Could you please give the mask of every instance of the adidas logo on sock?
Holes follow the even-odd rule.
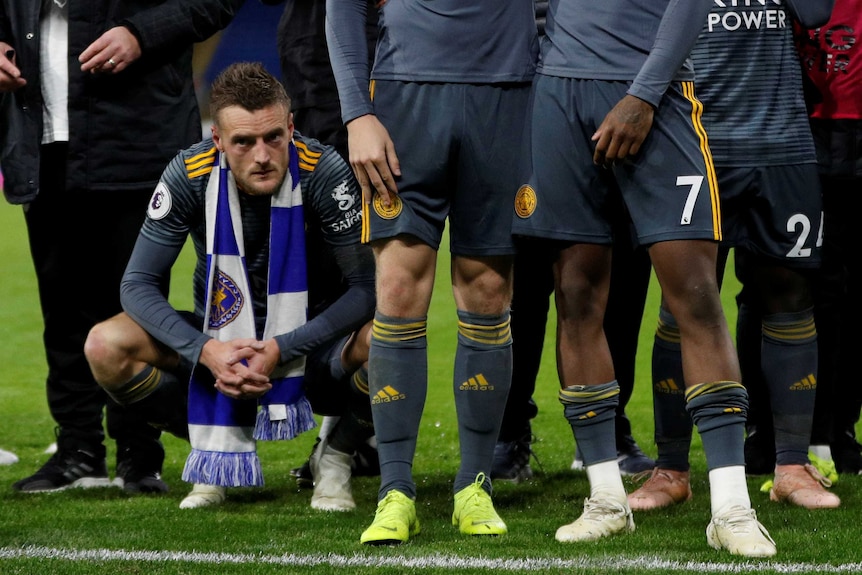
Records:
[[[372,405],[401,400],[406,398],[405,394],[398,391],[391,386],[386,386],[375,394],[371,399],[371,403]]]
[[[817,388],[816,379],[813,374],[809,374],[808,376],[790,386],[790,391],[804,391],[813,390]]]
[[[656,392],[668,394],[680,394],[684,392],[684,390],[680,388],[672,378],[670,379],[662,380],[654,383],[654,388]]]
[[[489,383],[485,378],[483,374],[480,373],[475,376],[470,378],[459,386],[459,391],[490,391],[494,390],[494,386]]]

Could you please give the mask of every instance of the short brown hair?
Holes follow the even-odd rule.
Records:
[[[291,106],[290,99],[281,83],[258,62],[238,62],[230,65],[217,76],[212,85],[210,93],[210,113],[213,120],[217,122],[218,114],[222,109],[232,106],[238,106],[249,111],[259,110],[277,104],[283,105],[289,114]]]

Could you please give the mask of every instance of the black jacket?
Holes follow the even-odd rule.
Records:
[[[68,4],[69,26],[69,149],[67,167],[67,191],[141,189],[155,186],[163,169],[176,153],[201,138],[200,115],[194,90],[192,64],[193,44],[207,38],[227,25],[245,0],[70,0]],[[0,164],[5,178],[4,193],[11,204],[31,202],[39,192],[39,169],[42,126],[42,100],[39,74],[40,0],[0,0],[0,39],[16,49],[16,62],[27,82],[25,87],[13,93],[0,94]],[[84,74],[76,58],[86,47],[103,33],[116,25],[124,25],[138,38],[142,56],[124,71],[117,74]]]
[[[284,84],[292,100],[293,109],[324,107],[328,104],[338,104],[339,100],[334,75],[332,71],[325,36],[325,0],[262,0],[263,4],[274,5],[284,2],[285,7],[279,22],[277,33],[277,43]],[[373,58],[377,35],[378,10],[375,6],[379,0],[368,0],[366,24],[366,36],[368,43],[369,65],[373,62]]]

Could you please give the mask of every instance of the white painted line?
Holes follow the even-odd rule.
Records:
[[[751,560],[731,563],[689,562],[666,560],[653,556],[646,556],[567,559],[547,558],[499,559],[435,554],[423,557],[409,557],[398,554],[388,555],[349,555],[323,554],[302,555],[296,554],[268,555],[171,551],[137,551],[104,549],[82,550],[28,546],[19,548],[0,547],[0,559],[53,559],[69,561],[174,562],[205,564],[232,564],[294,566],[373,567],[403,567],[445,570],[474,569],[491,569],[509,571],[544,571],[550,569],[604,569],[609,570],[638,569],[657,570],[667,572],[679,571],[709,573],[744,573],[761,572],[784,573],[862,573],[862,563],[834,565],[826,563],[787,563]]]

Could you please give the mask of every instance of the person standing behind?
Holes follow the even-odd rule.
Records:
[[[814,318],[812,278],[820,263],[820,244],[822,240],[821,201],[814,150],[804,102],[800,67],[792,38],[791,16],[808,25],[822,23],[830,15],[832,0],[789,2],[790,11],[775,6],[713,7],[692,55],[704,109],[703,124],[708,134],[720,191],[725,244],[736,249],[738,277],[756,300],[755,307],[762,311],[757,372],[743,375],[746,386],[765,385],[769,395],[774,432],[775,476],[770,498],[811,509],[839,507],[840,499],[823,488],[831,484],[811,463],[808,455],[818,375],[818,344]],[[632,509],[647,510],[680,503],[691,497],[688,466],[691,427],[681,395],[673,391],[684,382],[680,345],[680,327],[666,306],[662,306],[653,354],[656,440],[659,450],[657,467],[648,481],[628,497]],[[762,25],[749,27],[732,25],[739,16]]]
[[[859,323],[857,301],[862,293],[862,279],[857,258],[851,249],[855,235],[852,213],[855,192],[862,182],[862,153],[860,123],[862,119],[862,83],[859,32],[862,27],[862,15],[858,1],[836,1],[830,22],[811,30],[794,25],[797,46],[804,70],[803,85],[809,110],[822,191],[824,219],[820,269],[814,279],[814,312],[818,335],[818,376],[810,454],[818,458],[817,465],[834,480],[831,472],[855,474],[862,472],[862,448],[856,438],[855,429],[862,405],[862,388],[854,383],[855,350],[859,347],[859,336],[853,327]],[[769,400],[750,393],[753,403],[764,408],[749,412],[746,462],[748,474],[767,471],[767,464],[775,462],[772,420],[757,414],[769,411]],[[739,297],[740,334],[743,319],[760,313],[742,290]],[[748,321],[751,331],[760,331],[760,321]],[[749,353],[759,359],[759,346]],[[739,345],[741,361],[744,348]]]
[[[109,435],[117,441],[117,475],[128,492],[168,490],[160,475],[164,454],[157,431],[110,401],[91,375],[82,347],[91,326],[120,312],[119,282],[144,216],[147,202],[163,168],[178,150],[201,139],[201,124],[192,76],[192,47],[228,24],[244,0],[146,0],[81,2],[22,0],[1,0],[0,9],[0,162],[4,167],[4,194],[9,203],[23,205],[44,320],[44,342],[48,365],[47,400],[57,427],[57,451],[36,473],[13,484],[21,492],[57,491],[69,487],[108,486],[102,417],[105,410]]]
[[[448,218],[452,282],[458,317],[458,344],[454,365],[454,391],[462,461],[455,479],[453,524],[467,535],[502,535],[508,528],[492,506],[490,474],[494,449],[511,381],[512,366],[509,309],[511,295],[513,242],[508,214],[519,179],[519,136],[523,130],[538,44],[532,0],[437,1],[432,3],[384,2],[380,13],[380,32],[373,71],[369,74],[364,31],[367,0],[327,0],[327,39],[348,136],[350,161],[364,194],[363,240],[371,242],[377,264],[377,301],[369,359],[369,384],[381,472],[378,508],[373,523],[359,538],[364,544],[398,544],[420,530],[415,508],[416,486],[411,472],[428,383],[426,327],[439,245]]]
[[[828,445],[838,473],[862,474],[862,448],[857,440],[854,427],[859,420],[862,404],[862,389],[856,376],[855,354],[862,344],[857,326],[862,322],[858,303],[862,295],[862,271],[858,255],[853,247],[856,243],[855,203],[862,191],[862,0],[836,0],[830,20],[815,30],[798,30],[797,44],[806,78],[812,88],[810,123],[814,138],[823,197],[824,227],[821,270],[815,281],[815,315],[821,340],[819,381],[812,436],[812,445]]]
[[[716,277],[718,242],[721,238],[718,198],[711,159],[693,90],[694,74],[688,56],[709,11],[711,0],[671,0],[667,1],[617,0],[597,4],[583,0],[551,0],[540,65],[534,84],[531,139],[539,145],[531,146],[533,176],[516,194],[513,233],[556,240],[561,248],[554,269],[558,327],[559,397],[576,439],[590,483],[590,496],[579,519],[556,530],[558,542],[589,541],[635,529],[617,461],[613,418],[620,392],[602,325],[610,280],[613,235],[610,222],[609,197],[620,195],[631,216],[640,243],[647,246],[664,297],[681,326],[687,407],[700,432],[707,457],[712,499],[712,518],[706,530],[708,545],[747,557],[774,556],[776,547],[751,508],[743,465],[743,441],[747,396],[740,381],[739,364],[721,304]]]
[[[497,444],[491,479],[518,482],[530,479],[533,473],[529,463],[533,453],[531,445],[533,438],[531,421],[539,412],[533,397],[544,345],[550,300],[554,287],[553,269],[554,249],[545,242],[522,239],[518,244],[513,266],[513,294],[511,308],[511,320],[513,339],[513,365],[512,382]],[[651,270],[648,254],[643,246],[635,247],[629,232],[631,225],[627,214],[621,208],[615,221],[616,228],[611,288],[604,323],[621,392],[615,419],[618,460],[622,474],[634,474],[654,468],[655,462],[644,454],[633,437],[631,423],[625,413],[625,408],[632,394],[635,378],[635,361],[639,333]],[[548,0],[536,0],[535,7],[538,37],[543,37],[548,6]],[[583,463],[576,451],[572,469],[583,469]]]

